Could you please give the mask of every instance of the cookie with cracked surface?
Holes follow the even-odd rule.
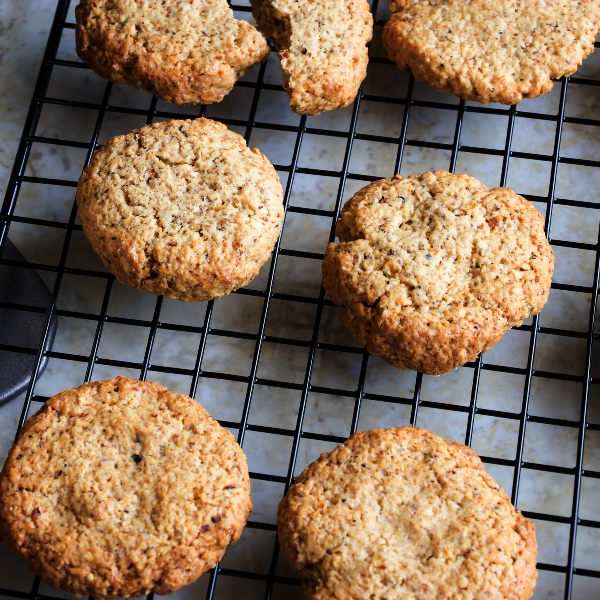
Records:
[[[94,382],[60,393],[47,401],[43,409],[27,422],[5,463],[0,479],[0,512],[8,537],[19,553],[30,561],[36,571],[53,585],[79,595],[131,597],[151,592],[170,593],[192,582],[220,560],[229,544],[238,540],[252,508],[249,476],[245,455],[231,434],[217,423],[199,404],[187,396],[170,391],[158,384],[117,377],[110,380]]]
[[[251,281],[270,256],[280,231],[283,214],[283,193],[279,177],[268,159],[257,149],[249,149],[242,137],[216,121],[202,118],[193,120],[174,120],[154,124],[111,139],[95,154],[91,164],[82,174],[77,191],[79,214],[85,234],[108,270],[124,283],[179,300],[200,301],[223,296]]]
[[[543,218],[531,203],[507,188],[489,188],[469,175],[429,172],[418,175],[379,180],[360,190],[344,207],[336,231],[339,242],[328,245],[323,266],[324,287],[334,303],[344,306],[346,323],[356,338],[370,353],[380,356],[397,367],[415,369],[432,374],[444,373],[464,364],[497,343],[508,330],[542,309],[548,298],[554,264],[553,252],[545,236]]]
[[[292,109],[300,114],[313,115],[349,105],[353,101],[366,74],[368,59],[367,45],[372,36],[373,22],[368,0],[328,0],[317,2],[310,0],[252,0],[253,13],[259,27],[273,42],[279,53],[284,79],[284,85],[289,94]]]
[[[99,75],[114,82],[123,82],[149,90],[167,101],[178,104],[219,102],[230,91],[237,80],[250,67],[267,57],[269,50],[265,39],[251,24],[235,19],[227,0],[82,0],[76,9],[76,37],[78,54]]]
[[[494,597],[509,600],[528,600],[535,586],[537,549],[534,525],[518,512],[500,487],[485,470],[478,456],[470,449],[421,429],[405,428],[379,429],[358,433],[329,453],[323,454],[301,474],[280,505],[278,517],[278,535],[283,553],[307,580],[308,597],[314,600],[338,599],[434,600],[445,598],[460,600],[487,600]]]
[[[574,73],[587,55],[593,52],[595,39],[600,31],[600,3],[596,0],[499,0],[392,0],[390,7],[392,14],[384,29],[383,41],[389,57],[401,67],[410,69],[417,79],[422,79],[434,87],[449,91],[463,98],[485,103],[492,102],[515,104],[526,98],[536,97],[550,91],[555,79]]]

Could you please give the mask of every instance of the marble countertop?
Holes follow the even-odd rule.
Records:
[[[0,4],[0,188],[4,191],[55,9],[54,0],[8,0]],[[539,370],[572,375],[572,382],[534,376],[528,414],[570,421],[579,420],[586,338],[539,333],[533,366]],[[361,353],[317,351],[311,384],[349,393],[309,393],[303,428],[307,432],[344,437],[349,434],[362,360]],[[513,368],[512,374],[490,369],[481,370],[477,407],[520,413],[531,333],[514,330],[483,358],[485,364]],[[445,405],[469,406],[474,370],[468,366],[443,377],[423,377],[420,399],[433,404],[419,409],[417,424],[463,442],[468,413],[445,410]],[[517,505],[522,509],[562,516],[570,516],[574,477],[523,468]],[[577,449],[577,428],[528,422],[522,455],[525,461],[574,467]],[[256,385],[248,418],[250,423],[294,430],[300,397],[299,390]],[[475,415],[472,446],[483,455],[500,459],[515,459],[519,419]],[[248,376],[256,341],[209,335],[202,370]],[[265,342],[259,361],[258,378],[298,383],[304,380],[309,348]],[[554,289],[540,320],[541,326],[586,333],[591,294]],[[286,476],[292,437],[247,431],[244,443],[251,471]],[[73,203],[73,188],[22,186],[16,213],[65,223]],[[98,111],[46,105],[42,112],[37,134],[88,142]],[[310,340],[315,319],[315,304],[273,300],[267,318],[267,335]],[[77,180],[86,150],[35,143],[28,165],[27,174]],[[28,259],[56,265],[65,240],[62,229],[12,224],[9,237]],[[263,305],[261,297],[235,294],[214,304],[211,327],[256,334]],[[314,298],[319,295],[320,261],[282,255],[275,271],[274,290]],[[149,334],[148,326],[105,324],[97,356],[141,363]],[[248,384],[201,377],[197,397],[218,419],[239,421]],[[331,217],[288,213],[281,247],[320,254],[331,230]],[[561,205],[554,206],[551,239],[597,243],[599,210]],[[151,359],[153,365],[193,369],[200,335],[165,328],[158,331]],[[250,528],[225,557],[225,567],[267,572],[274,541],[274,532]],[[88,70],[55,67],[48,96],[99,103],[107,84]],[[452,144],[458,111],[412,107],[406,136],[410,139]],[[58,308],[97,314],[108,282],[104,278],[65,276],[59,292]],[[560,163],[556,181],[557,197],[600,204],[600,170]],[[417,374],[397,371],[376,358],[368,358],[365,392],[412,399]],[[503,150],[508,116],[467,113],[463,118],[461,144]],[[350,162],[351,173],[391,176],[398,147],[374,141],[355,140]],[[357,132],[395,137],[400,132],[404,106],[363,100],[358,117]],[[551,155],[556,131],[556,121],[521,117],[515,119],[513,150]],[[556,283],[592,286],[595,252],[556,245]],[[332,210],[339,182],[333,178],[297,175],[290,196],[290,205]],[[306,134],[300,147],[299,164],[337,170],[343,160],[346,138]],[[521,193],[548,196],[551,162],[512,158],[507,183]],[[97,325],[94,320],[60,317],[54,351],[86,357],[90,353]],[[561,156],[600,160],[600,129],[566,122],[562,131]],[[150,321],[156,304],[154,297],[114,284],[108,305],[108,315]],[[82,381],[87,363],[53,358],[36,384],[35,394],[49,395]],[[570,528],[564,523],[537,521],[540,562],[566,565]],[[358,428],[408,424],[411,405],[369,399],[362,402]],[[261,128],[253,130],[250,144],[260,146],[277,164],[289,164],[296,134]],[[502,155],[459,152],[457,170],[471,173],[491,185],[499,184]],[[567,90],[566,116],[599,119],[600,88],[570,84]],[[368,94],[402,95],[409,79],[390,65],[373,64],[365,87]],[[449,167],[450,153],[445,150],[407,146],[402,163],[402,174]],[[297,125],[300,119],[290,111],[283,92],[263,91],[256,114],[259,121]],[[0,545],[0,588],[29,590],[33,579],[24,563]],[[274,524],[277,503],[283,488],[279,483],[254,480],[255,521]],[[264,582],[220,576],[215,598],[263,598]],[[164,301],[160,316],[162,323],[202,325],[206,306]],[[600,570],[600,540],[596,529],[579,527],[576,566]],[[253,89],[237,88],[222,104],[209,107],[207,115],[216,118],[247,118]],[[324,308],[318,340],[356,348],[341,324],[339,310]],[[0,408],[0,464],[13,438],[22,398]],[[69,246],[67,265],[100,271],[102,267],[77,230]],[[111,111],[104,116],[99,140],[144,124],[144,117]],[[580,516],[590,519],[600,519],[600,486],[584,478]],[[121,86],[112,88],[109,104],[148,109],[150,95]],[[562,599],[564,575],[542,570],[535,599]],[[348,131],[351,108],[309,119],[308,126]],[[520,104],[522,110],[556,115],[560,94],[560,84],[547,96]],[[296,473],[332,444],[301,439]],[[600,472],[600,434],[590,431],[585,446],[585,467]],[[191,377],[150,370],[149,378],[189,393]],[[598,597],[598,580],[575,576],[574,599],[591,600]],[[417,83],[414,98],[454,103],[458,100]],[[501,465],[487,465],[491,473],[510,492],[514,469]],[[59,57],[76,61],[72,30],[64,30]],[[139,370],[96,364],[94,379],[122,372],[138,377]],[[600,80],[600,51],[586,62],[580,74]],[[177,595],[181,598],[203,596],[208,582],[207,576]],[[600,393],[594,392],[588,413],[589,422],[600,423]],[[298,588],[276,584],[273,597],[300,598]],[[264,80],[280,83],[277,63],[271,56]],[[364,183],[349,178],[343,198],[347,198]],[[266,268],[250,288],[263,291],[268,277]],[[160,110],[181,110],[160,102]],[[64,598],[43,584],[42,591]],[[289,576],[288,568],[280,564],[278,572]]]
[[[3,198],[33,91],[51,24],[56,4],[53,0],[24,0],[20,2],[12,1],[0,3],[0,192]],[[0,458],[2,462],[12,440],[20,411],[20,403],[18,399],[7,405],[0,407]],[[30,18],[34,10],[36,15],[35,19]]]

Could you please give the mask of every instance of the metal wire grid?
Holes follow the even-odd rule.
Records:
[[[210,327],[214,304],[209,301],[202,326],[168,324],[160,320],[163,298],[157,297],[151,321],[108,315],[114,279],[105,272],[69,267],[66,263],[73,232],[81,228],[75,223],[76,212],[73,206],[67,223],[14,215],[23,182],[75,188],[76,181],[24,175],[34,142],[85,149],[87,165],[98,144],[100,131],[107,112],[139,115],[149,122],[156,118],[179,117],[183,115],[157,110],[157,97],[153,97],[147,110],[110,105],[111,83],[106,83],[100,104],[47,97],[53,67],[86,68],[82,63],[56,58],[63,30],[75,28],[67,19],[69,0],[58,0],[56,13],[0,215],[0,249],[14,223],[60,228],[66,231],[58,265],[15,261],[0,257],[0,264],[55,273],[51,306],[46,308],[1,302],[3,308],[46,314],[46,326],[37,348],[0,344],[0,350],[28,354],[36,358],[30,384],[25,395],[17,431],[21,429],[33,403],[42,403],[47,398],[33,394],[44,357],[63,359],[87,364],[84,379],[89,380],[95,365],[138,370],[142,380],[151,372],[179,374],[191,377],[190,394],[194,398],[201,378],[240,382],[247,387],[240,421],[222,421],[223,425],[238,431],[238,440],[242,445],[247,431],[288,436],[292,441],[286,476],[252,472],[252,480],[280,483],[286,491],[293,480],[301,439],[338,443],[345,438],[303,430],[309,392],[352,398],[354,405],[349,434],[356,431],[362,403],[367,400],[410,406],[410,422],[415,425],[420,408],[427,407],[467,413],[465,444],[471,444],[475,414],[519,421],[515,460],[483,456],[484,462],[513,468],[512,501],[517,502],[522,469],[574,476],[572,507],[570,517],[525,510],[527,518],[567,525],[570,529],[566,565],[539,563],[537,569],[564,574],[564,598],[572,598],[574,575],[600,579],[600,571],[575,567],[575,555],[578,527],[600,529],[600,521],[580,518],[579,509],[583,479],[600,479],[600,471],[584,468],[585,431],[600,431],[600,424],[588,423],[587,412],[593,385],[600,383],[592,373],[592,349],[598,335],[594,333],[600,263],[600,245],[552,239],[552,245],[588,251],[595,255],[593,286],[553,283],[553,289],[591,296],[587,332],[541,327],[538,317],[518,329],[530,333],[526,368],[487,364],[480,357],[474,364],[469,405],[463,406],[421,399],[422,374],[417,374],[412,398],[366,392],[365,385],[369,356],[357,348],[322,342],[318,338],[324,309],[329,303],[321,290],[317,299],[274,291],[273,282],[279,256],[287,256],[320,261],[322,254],[282,248],[278,241],[270,266],[264,291],[245,289],[236,293],[262,298],[262,307],[256,335]],[[547,204],[545,231],[549,231],[555,205],[599,210],[598,203],[555,197],[558,166],[563,163],[600,168],[600,161],[561,157],[560,148],[564,122],[600,128],[600,120],[565,116],[567,88],[571,84],[600,87],[600,79],[571,78],[560,81],[560,100],[558,114],[542,114],[518,109],[424,101],[413,98],[414,82],[411,76],[405,97],[399,98],[361,93],[353,105],[349,129],[341,131],[310,127],[303,116],[297,126],[260,122],[256,119],[259,96],[263,90],[281,90],[280,86],[264,82],[265,68],[262,64],[256,82],[241,81],[237,85],[253,89],[249,119],[221,119],[229,125],[243,127],[247,140],[255,129],[279,130],[296,134],[290,164],[275,165],[287,178],[285,193],[286,212],[324,217],[331,220],[330,241],[333,235],[347,180],[371,181],[376,177],[350,172],[350,159],[354,140],[390,143],[397,147],[394,170],[399,173],[405,149],[410,146],[450,151],[449,171],[455,169],[459,152],[502,157],[501,184],[505,185],[512,157],[550,162],[551,168],[548,196],[529,196],[530,200]],[[572,468],[523,460],[525,432],[529,422],[577,429],[576,465]],[[579,420],[560,419],[529,414],[530,388],[535,377],[581,383]],[[35,135],[44,105],[59,105],[98,111],[92,136],[88,143]],[[583,376],[534,369],[536,345],[539,333],[583,339],[586,345]],[[301,392],[294,429],[248,423],[255,385]],[[252,341],[255,345],[248,377],[202,369],[208,334]],[[302,383],[284,382],[258,377],[258,366],[264,341],[305,348],[308,356]],[[267,316],[272,300],[308,303],[316,307],[311,339],[303,341],[266,333]],[[361,363],[357,389],[351,391],[316,385],[311,381],[317,350],[359,354]],[[477,406],[481,372],[486,370],[525,376],[520,413]],[[147,326],[149,332],[142,362],[100,358],[97,353],[105,324]],[[152,364],[152,351],[157,332],[163,329],[196,334],[198,343],[193,370]],[[72,317],[96,323],[90,355],[80,355],[46,349],[53,318]],[[57,298],[65,275],[82,275],[100,279],[106,286],[98,314],[57,308]],[[456,121],[452,143],[413,140],[406,137],[412,107],[432,108],[456,112]],[[334,210],[323,210],[290,205],[290,195],[296,173],[337,178],[338,184]],[[503,150],[461,144],[462,119],[468,112],[509,117]],[[340,171],[298,166],[298,160],[304,134],[336,136],[346,141],[343,162]],[[217,566],[210,574],[205,597],[216,597],[217,583],[223,576],[262,582],[265,598],[271,598],[277,584],[298,585],[298,580],[278,574],[279,551],[275,539],[271,560],[260,573]],[[546,120],[556,124],[552,154],[544,155],[511,150],[516,117]],[[399,137],[357,133],[359,107],[364,100],[402,107],[402,123]],[[27,592],[4,587],[0,576],[0,596],[17,598],[53,598],[40,592],[38,577]],[[274,532],[275,524],[252,520],[248,528]],[[249,11],[248,6],[233,6],[238,11]]]

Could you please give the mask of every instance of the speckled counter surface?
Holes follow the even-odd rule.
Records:
[[[581,292],[554,289],[539,322],[544,329],[535,340],[533,368],[551,375],[526,378],[531,331],[515,330],[483,358],[484,370],[465,367],[443,377],[422,377],[416,424],[464,442],[470,410],[448,411],[448,405],[471,406],[474,375],[480,376],[476,407],[519,415],[526,387],[531,384],[528,414],[556,419],[555,424],[527,422],[522,450],[524,462],[564,466],[562,473],[522,468],[518,507],[559,517],[553,521],[536,521],[541,563],[566,565],[573,494],[573,469],[577,454],[577,428],[565,425],[580,420],[589,312],[594,269],[600,212],[596,209],[560,204],[553,206],[550,239],[589,243],[584,249],[556,245],[556,283],[581,286]],[[363,357],[341,325],[339,310],[326,305],[321,315],[318,342],[344,345],[347,351],[316,350],[302,430],[315,435],[301,438],[295,472],[333,444],[318,440],[319,435],[348,436],[354,416],[360,429],[409,423],[415,390],[417,374],[395,370],[378,359]],[[250,407],[244,445],[252,472],[287,476],[293,437],[257,431],[262,426],[294,431],[317,312],[317,303],[273,299],[267,316],[266,336],[299,339],[298,345],[263,342]],[[6,0],[0,4],[0,187],[4,190],[55,7],[52,0]],[[241,418],[264,298],[237,294],[215,303],[209,325],[214,329],[247,333],[247,339],[208,334],[201,370],[239,375],[238,382],[201,376],[196,396],[218,418],[235,424]],[[322,209],[318,216],[289,211],[282,236],[282,249],[321,254],[329,236],[339,178],[297,173],[290,192],[290,206]],[[379,103],[366,97],[358,111],[356,131],[371,138],[354,140],[349,161],[350,173],[383,177],[393,174],[398,146],[380,140],[401,135],[405,105]],[[511,149],[522,154],[510,159],[507,183],[521,193],[547,198],[552,177],[552,160],[532,160],[530,154],[552,155],[556,137],[556,120],[515,117]],[[500,182],[509,115],[466,112],[462,124],[456,167],[494,186]],[[106,278],[65,275],[58,294],[58,308],[98,315],[108,286],[112,284],[107,315],[151,322],[157,304],[154,297],[108,282]],[[97,328],[97,320],[60,316],[54,351],[63,355],[51,358],[36,384],[35,395],[49,395],[83,380]],[[451,152],[435,145],[452,144],[457,130],[457,110],[412,106],[407,121],[406,138],[433,142],[428,148],[407,145],[400,165],[403,174],[450,166]],[[167,327],[158,329],[149,364],[182,370],[183,374],[150,370],[147,377],[188,393],[201,334]],[[515,468],[503,463],[515,460],[520,419],[474,414],[472,447],[498,462],[487,467],[510,493]],[[342,167],[352,115],[352,108],[306,120],[307,127],[336,130],[340,136],[305,133],[299,149],[298,166],[337,171]],[[112,359],[140,365],[147,347],[149,326],[105,323],[92,376],[99,379],[119,372],[139,377],[139,369],[109,365]],[[320,262],[317,257],[285,255],[278,258],[272,291],[318,299],[320,288]],[[73,202],[73,188],[28,185],[22,186],[15,214],[67,223]],[[46,104],[36,134],[89,143],[99,111]],[[76,181],[85,158],[85,149],[37,143],[33,145],[26,175]],[[65,232],[61,228],[12,223],[9,237],[29,260],[56,266],[63,248]],[[47,96],[100,104],[107,84],[88,70],[55,65]],[[248,529],[222,564],[228,568],[268,573],[275,533],[267,529]],[[600,205],[600,169],[559,163],[555,197]],[[570,122],[563,124],[560,156],[600,161],[600,127]],[[249,143],[260,146],[277,165],[290,165],[297,133],[261,127],[253,129]],[[567,85],[566,117],[600,119],[600,86]],[[256,121],[297,126],[301,119],[290,112],[284,92],[264,89],[257,100]],[[409,78],[390,65],[372,64],[365,93],[403,97]],[[0,588],[31,591],[32,577],[24,563],[0,545]],[[273,523],[283,484],[254,479],[255,522]],[[238,87],[222,104],[209,107],[207,117],[247,119],[255,93],[252,87]],[[581,569],[600,569],[600,529],[580,526],[574,564]],[[164,300],[160,313],[160,323],[203,327],[206,304],[188,305]],[[220,576],[215,598],[264,598],[264,581]],[[145,116],[109,110],[101,120],[100,141],[143,124]],[[103,271],[79,230],[75,230],[68,246],[67,266]],[[583,478],[580,518],[600,520],[600,478]],[[0,408],[0,462],[12,440],[23,399]],[[109,105],[148,110],[150,95],[117,85],[110,92]],[[563,598],[564,574],[542,571],[535,598]],[[519,110],[555,116],[561,96],[560,83],[550,95],[520,104]],[[586,434],[584,467],[600,473],[600,431],[592,430]],[[599,598],[600,581],[577,574],[572,596],[579,600]],[[412,98],[458,104],[457,99],[416,83]],[[600,388],[592,385],[587,422],[600,424]],[[65,29],[57,56],[76,61],[72,29]],[[272,598],[300,598],[298,587],[276,583]],[[600,79],[599,51],[587,62],[579,75]],[[208,577],[176,595],[188,598],[204,597]],[[265,74],[267,83],[280,83],[278,64],[272,55]],[[365,183],[351,177],[344,188],[344,200]],[[267,267],[250,288],[264,291],[268,277]],[[355,411],[362,370],[366,397]],[[158,110],[193,113],[159,102]],[[271,380],[293,384],[286,388],[264,385]],[[492,149],[492,153],[468,152],[467,147]],[[553,380],[552,373],[567,373],[569,380]],[[555,335],[553,330],[568,330],[581,335]],[[286,566],[278,562],[278,574],[290,575]],[[247,75],[248,82],[257,79],[257,68]],[[53,274],[43,274],[49,285],[55,284]],[[42,584],[42,592],[63,596]],[[67,353],[81,360],[65,360]]]

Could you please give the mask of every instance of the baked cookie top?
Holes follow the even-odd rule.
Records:
[[[162,121],[111,139],[98,151],[80,179],[77,194],[80,219],[90,243],[105,265],[122,282],[180,300],[203,300],[222,296],[246,284],[253,279],[270,255],[279,233],[283,215],[283,193],[278,176],[268,159],[258,149],[249,149],[243,138],[220,123],[207,119]]]
[[[116,82],[124,82],[150,90],[165,100],[179,104],[218,102],[227,94],[244,71],[267,56],[268,46],[262,35],[249,23],[235,19],[227,0],[82,0],[76,9],[77,28],[76,33],[78,54],[101,76]]]
[[[43,409],[28,421],[9,455],[0,478],[0,514],[11,542],[51,584],[81,595],[130,597],[154,591],[163,595],[195,580],[221,558],[227,546],[238,539],[251,510],[250,485],[245,455],[231,434],[220,426],[198,403],[186,396],[169,391],[161,385],[119,377],[92,383],[60,393],[47,401]]]
[[[523,98],[539,96],[551,90],[554,79],[574,73],[585,57],[593,51],[595,38],[600,31],[600,3],[595,0],[457,0],[391,0],[392,16],[384,28],[383,41],[390,58],[402,68],[410,68],[417,79],[422,79],[435,87],[450,91],[463,98],[484,102],[519,103]]]
[[[368,59],[367,43],[372,39],[373,22],[368,0],[328,0],[317,2],[310,0],[252,0],[253,12],[259,27],[274,43],[280,57],[285,86],[289,94],[292,109],[301,114],[312,115],[348,105],[353,101],[366,74]]]
[[[554,263],[553,252],[545,236],[542,216],[531,203],[507,188],[489,188],[469,175],[429,172],[418,175],[379,180],[360,190],[344,207],[336,231],[339,241],[328,245],[323,267],[325,289],[333,301],[346,307],[346,321],[356,337],[371,352],[402,368],[415,368],[427,373],[443,373],[467,362],[498,341],[506,331],[541,310],[548,298]]]
[[[427,431],[406,427],[395,429],[380,429],[356,434],[331,452],[322,455],[303,472],[282,502],[279,509],[278,532],[283,553],[308,580],[309,598],[314,600],[341,599],[436,600],[442,598],[477,600],[500,598],[507,600],[526,600],[532,595],[536,580],[536,543],[534,526],[515,509],[504,492],[485,471],[479,458],[467,447],[447,441]]]

